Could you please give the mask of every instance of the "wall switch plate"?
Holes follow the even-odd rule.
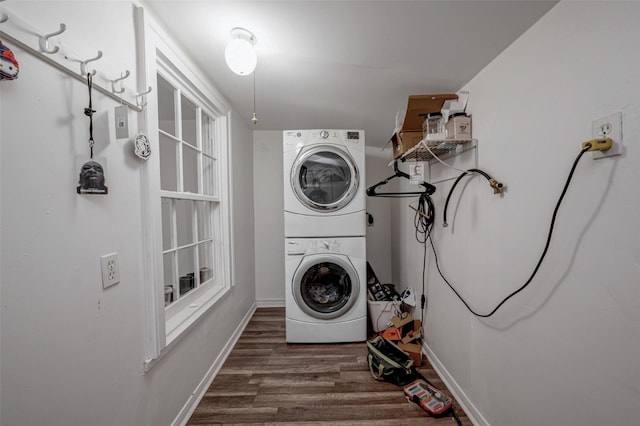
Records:
[[[107,288],[120,282],[119,266],[118,255],[117,253],[113,253],[101,257],[101,262],[102,278],[103,288]]]
[[[128,120],[128,106],[119,106],[115,108],[115,121],[116,139],[124,139],[129,137]]]
[[[594,120],[592,124],[592,138],[612,138],[612,147],[606,151],[595,151],[591,154],[594,160],[623,154],[622,153],[623,148],[622,127],[622,112],[618,112],[607,116]]]

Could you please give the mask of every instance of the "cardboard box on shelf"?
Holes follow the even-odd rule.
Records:
[[[423,138],[423,134],[422,130],[418,131],[402,131],[397,133],[393,135],[391,140],[393,149],[393,154],[395,160],[400,157],[410,149],[418,144]]]
[[[469,91],[460,91],[457,95],[457,100],[446,100],[443,104],[442,109],[442,113],[445,124],[451,115],[456,113],[465,112],[466,107],[469,96]]]
[[[422,129],[426,113],[440,112],[446,100],[458,100],[457,94],[435,94],[433,95],[413,95],[409,96],[406,111],[402,125],[395,132],[391,139],[393,146],[393,154],[394,158],[398,158],[411,148],[420,142],[423,134]]]

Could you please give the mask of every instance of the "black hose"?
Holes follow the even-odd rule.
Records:
[[[453,192],[457,185],[463,177],[470,173],[477,173],[481,175],[487,179],[491,183],[494,179],[487,173],[479,169],[473,168],[465,171],[459,175],[450,189],[446,199],[443,211],[443,226],[446,227],[448,226],[447,219],[447,215],[448,205]]]
[[[521,287],[514,291],[506,297],[492,310],[486,314],[481,314],[472,309],[469,305],[450,283],[443,274],[440,268],[438,259],[433,240],[429,234],[429,238],[434,256],[436,267],[441,277],[471,313],[477,317],[486,318],[491,316],[508,300],[526,288],[530,284],[537,273],[548,251],[553,232],[558,211],[561,204],[566,194],[576,168],[581,158],[592,146],[588,145],[580,151],[573,164],[562,191],[554,209],[546,242],[542,253],[533,271],[525,283]]]

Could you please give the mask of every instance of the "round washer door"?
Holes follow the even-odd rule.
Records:
[[[359,175],[357,167],[350,155],[340,148],[327,145],[322,145],[304,152],[295,162],[291,171],[291,184],[295,195],[302,204],[315,211],[324,212],[338,210],[347,205],[354,198],[359,182]]]
[[[321,319],[331,319],[339,317],[347,312],[355,302],[359,292],[360,285],[357,272],[351,262],[345,256],[327,255],[311,255],[303,258],[295,273],[292,281],[294,298],[299,308],[308,315]]]

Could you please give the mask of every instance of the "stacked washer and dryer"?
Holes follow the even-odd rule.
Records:
[[[292,343],[325,343],[366,341],[367,319],[366,290],[366,203],[364,178],[365,166],[365,147],[364,130],[288,130],[283,132],[284,204],[286,302],[286,341]]]

